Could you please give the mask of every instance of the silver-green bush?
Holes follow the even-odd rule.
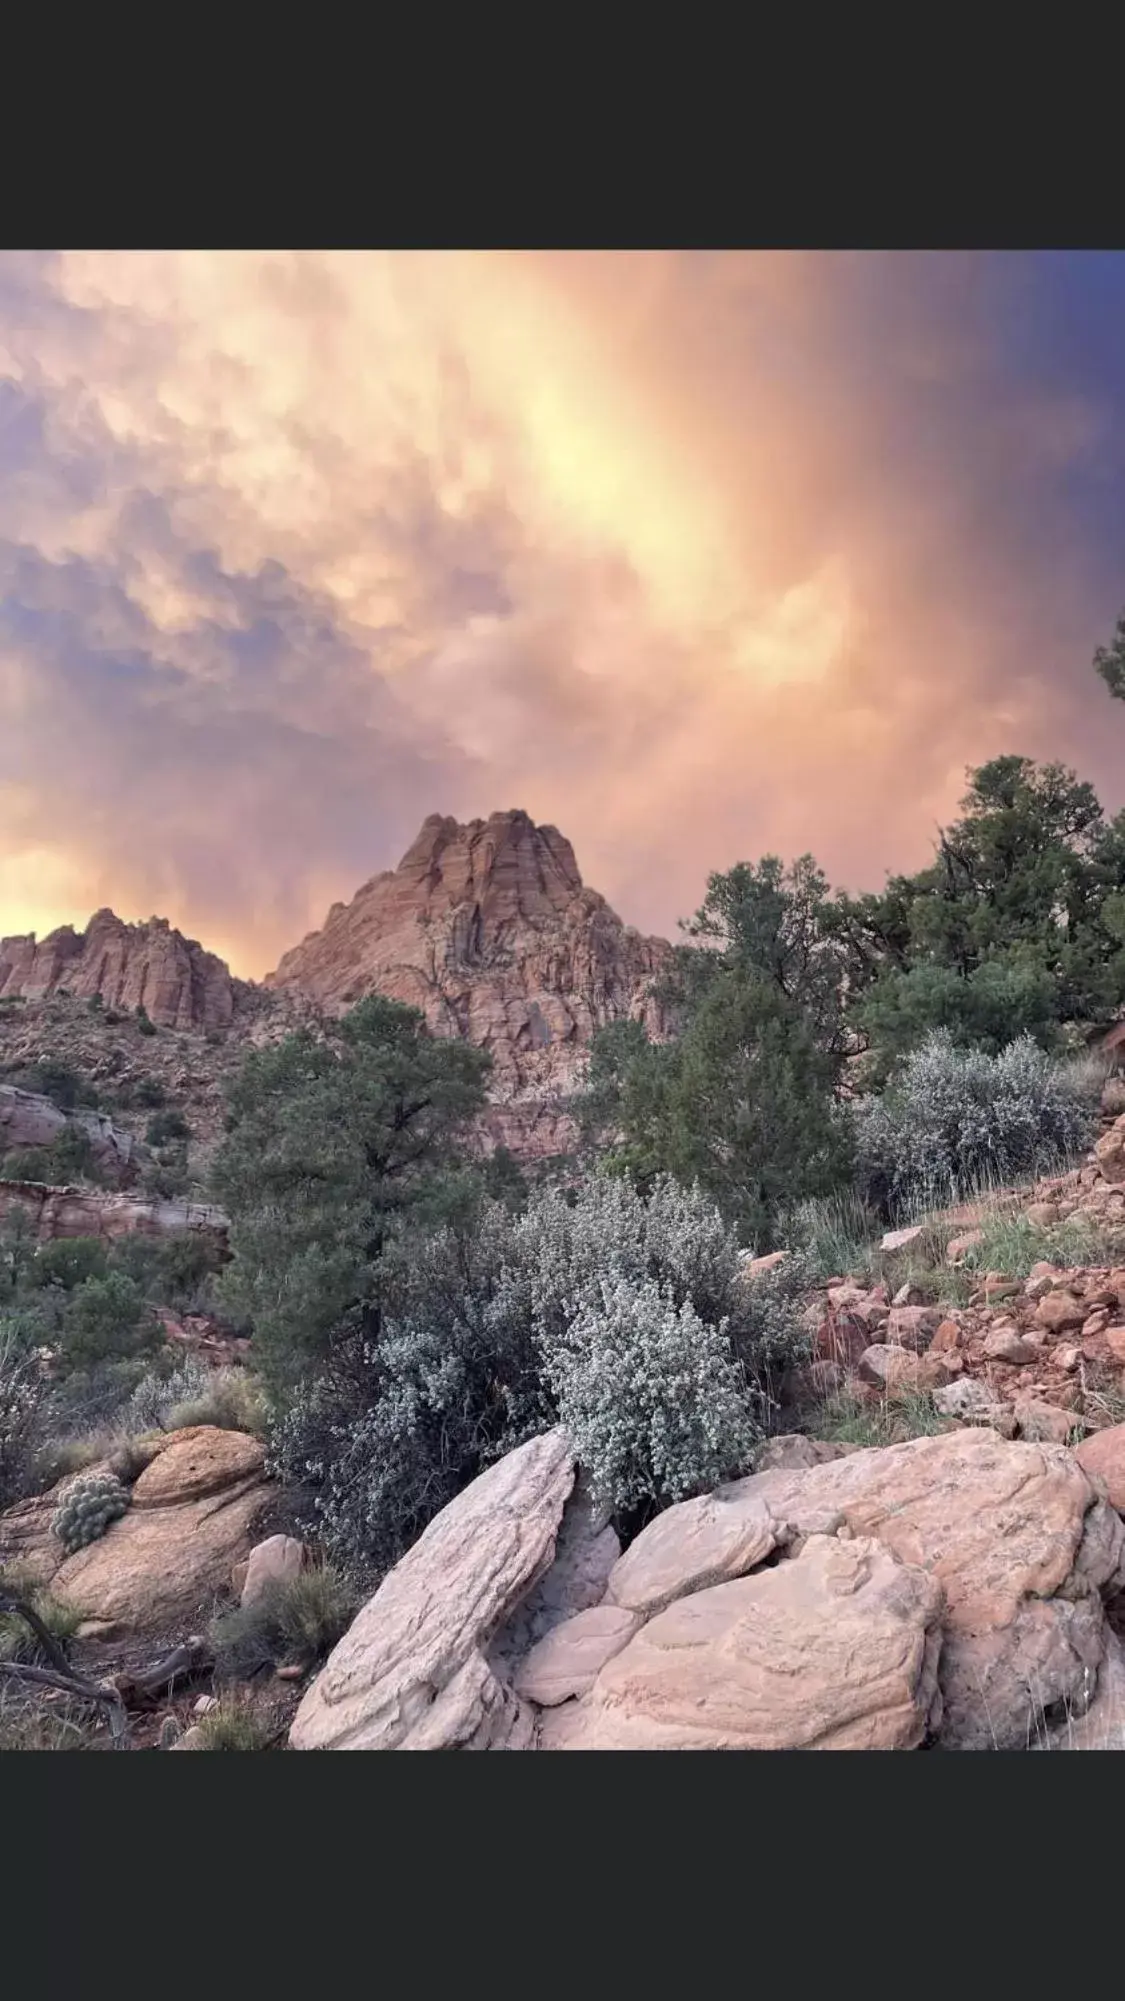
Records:
[[[622,1277],[599,1281],[599,1300],[587,1299],[562,1336],[546,1334],[542,1343],[546,1375],[597,1502],[618,1515],[663,1506],[704,1490],[744,1467],[752,1444],[759,1435],[743,1375],[733,1357],[725,1319],[716,1324],[703,1321],[688,1300],[677,1307],[670,1288]]]
[[[700,1487],[740,1460],[743,1439],[761,1425],[769,1371],[789,1360],[798,1341],[794,1306],[800,1270],[748,1285],[742,1278],[738,1241],[708,1197],[662,1178],[645,1199],[626,1180],[593,1177],[570,1200],[555,1187],[539,1190],[518,1218],[498,1202],[485,1203],[470,1229],[446,1229],[411,1247],[380,1340],[366,1353],[362,1376],[324,1377],[299,1391],[270,1439],[273,1469],[310,1495],[310,1524],[339,1558],[368,1575],[391,1564],[467,1481],[519,1442],[556,1422],[563,1407],[572,1414],[580,1454],[615,1506],[663,1502]],[[635,1363],[645,1371],[642,1400],[631,1392],[628,1372],[609,1368],[606,1314],[627,1333]],[[626,1450],[622,1428],[632,1424],[635,1435]],[[682,1400],[681,1420],[669,1415]]]
[[[1091,1144],[1098,1114],[1080,1074],[1050,1059],[1026,1036],[995,1055],[955,1046],[947,1031],[937,1031],[909,1056],[896,1080],[881,1097],[864,1100],[856,1110],[858,1171],[865,1196],[889,1213],[911,1212],[929,1204],[957,1200],[980,1186],[1042,1173]]]

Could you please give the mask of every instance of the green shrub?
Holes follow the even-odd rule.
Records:
[[[660,1177],[646,1199],[626,1180],[594,1177],[567,1199],[559,1188],[539,1188],[516,1218],[500,1203],[484,1202],[468,1227],[449,1227],[404,1246],[388,1284],[388,1308],[381,1335],[358,1363],[299,1388],[271,1433],[271,1465],[305,1499],[306,1519],[329,1549],[365,1576],[386,1570],[469,1480],[513,1446],[557,1421],[563,1378],[576,1409],[584,1392],[580,1370],[555,1359],[567,1350],[576,1321],[592,1356],[603,1357],[606,1310],[620,1313],[644,1367],[649,1405],[676,1402],[686,1381],[693,1399],[678,1450],[683,1461],[707,1423],[704,1377],[715,1369],[716,1458],[726,1460],[743,1434],[729,1404],[733,1379],[750,1433],[765,1420],[772,1378],[803,1346],[796,1305],[801,1263],[759,1291],[743,1281],[737,1234],[706,1196]],[[636,1471],[643,1444],[636,1442],[617,1486],[659,1498],[682,1484],[655,1415],[646,1433],[653,1456],[646,1475]],[[608,1453],[593,1413],[585,1419],[590,1447],[604,1464]]]
[[[165,1105],[167,1096],[163,1083],[157,1078],[149,1076],[141,1076],[130,1081],[119,1094],[119,1103],[123,1108],[134,1107],[148,1109],[156,1109]]]
[[[85,1279],[69,1296],[61,1330],[60,1363],[66,1369],[85,1369],[104,1362],[135,1360],[155,1351],[163,1342],[163,1332],[135,1282],[119,1272],[109,1272],[106,1277]]]
[[[152,1021],[143,1005],[139,1005],[135,1012],[136,1023],[139,1033],[152,1036],[158,1033],[157,1025]]]
[[[16,1087],[48,1098],[62,1110],[68,1112],[82,1107],[97,1108],[98,1095],[95,1089],[70,1066],[56,1059],[45,1057],[36,1062],[19,1068],[8,1078]]]
[[[221,1244],[210,1233],[199,1230],[186,1230],[159,1237],[151,1237],[135,1232],[118,1239],[109,1252],[109,1267],[135,1281],[148,1301],[190,1310],[209,1306],[210,1280],[220,1267],[223,1255]]]
[[[104,1278],[107,1270],[107,1254],[105,1245],[97,1238],[58,1238],[41,1246],[34,1260],[30,1275],[38,1286],[57,1286],[69,1291],[84,1283],[88,1278]]]
[[[0,1661],[38,1663],[44,1658],[42,1645],[34,1630],[18,1612],[1,1609],[6,1597],[15,1597],[28,1604],[51,1636],[61,1646],[73,1636],[82,1619],[81,1613],[51,1592],[40,1580],[18,1566],[10,1565],[0,1569]]]
[[[212,1426],[264,1436],[269,1425],[269,1408],[262,1387],[249,1371],[241,1367],[233,1366],[210,1371],[208,1380],[200,1394],[177,1401],[167,1409],[164,1428],[171,1431],[204,1426]]]
[[[44,1437],[49,1394],[35,1355],[29,1354],[9,1321],[0,1320],[0,1510],[24,1496],[32,1483],[37,1453]]]
[[[860,1182],[865,1198],[892,1216],[962,1199],[979,1183],[990,1178],[999,1183],[1044,1172],[1089,1146],[1096,1132],[1097,1114],[1079,1079],[1024,1038],[992,1057],[979,1050],[957,1048],[947,1033],[939,1031],[912,1054],[882,1098],[864,1100],[856,1114]]]
[[[357,1594],[339,1570],[327,1563],[309,1567],[293,1580],[268,1586],[252,1603],[225,1611],[214,1620],[209,1633],[220,1680],[247,1679],[266,1668],[287,1665],[313,1666],[330,1652],[351,1624],[359,1605]]]
[[[175,1108],[157,1113],[149,1122],[146,1131],[146,1144],[160,1148],[170,1142],[190,1139],[191,1128],[181,1112]]]
[[[272,1714],[264,1714],[248,1703],[228,1697],[200,1720],[199,1727],[203,1742],[201,1748],[211,1751],[255,1752],[269,1749],[279,1735],[277,1717]]]
[[[105,1184],[105,1174],[96,1158],[88,1135],[77,1126],[63,1131],[48,1145],[11,1149],[0,1163],[0,1179],[37,1182],[50,1185],[66,1185],[83,1180],[100,1186]]]
[[[63,1490],[51,1522],[51,1529],[68,1556],[99,1539],[129,1506],[129,1494],[118,1479],[108,1474],[91,1473],[79,1476]]]
[[[562,1337],[545,1342],[544,1368],[564,1425],[588,1474],[593,1498],[616,1516],[630,1519],[705,1490],[743,1469],[759,1432],[723,1323],[702,1322],[688,1301],[677,1307],[670,1292],[651,1282],[602,1281],[600,1301],[584,1303]]]

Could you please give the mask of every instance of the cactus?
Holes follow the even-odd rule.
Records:
[[[52,1530],[69,1556],[97,1539],[128,1509],[130,1496],[119,1480],[108,1474],[94,1473],[75,1478],[63,1491],[51,1523]]]

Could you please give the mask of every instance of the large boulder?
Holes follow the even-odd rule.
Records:
[[[523,1748],[534,1743],[534,1714],[488,1661],[487,1652],[496,1631],[552,1563],[563,1512],[575,1482],[574,1452],[560,1428],[528,1441],[475,1480],[438,1515],[365,1606],[303,1698],[289,1740],[294,1749],[370,1749]]]
[[[1068,1701],[1079,1712],[1102,1659],[1106,1629],[1100,1593],[1121,1589],[1125,1528],[1065,1447],[1003,1440],[981,1427],[858,1453],[808,1472],[766,1472],[718,1491],[762,1499],[779,1518],[816,1507],[839,1510],[855,1535],[875,1538],[902,1562],[925,1569],[943,1588],[946,1604],[940,1672],[944,1709],[941,1742],[963,1749],[1021,1748],[1033,1737],[1043,1712]]]
[[[812,1452],[663,1511],[606,1570],[612,1544],[594,1514],[572,1504],[574,1457],[560,1430],[535,1439],[485,1473],[439,1515],[365,1608],[301,1703],[290,1740],[296,1748],[902,1748],[929,1742],[956,1749],[1021,1748],[1044,1739],[1062,1715],[1080,1720],[1096,1691],[1109,1637],[1102,1600],[1125,1591],[1125,1526],[1068,1449],[1005,1439],[982,1427],[822,1461]]]
[[[937,1669],[941,1638],[942,1589],[924,1569],[902,1564],[876,1540],[812,1536],[796,1560],[683,1596],[646,1624],[601,1670],[586,1701],[558,1709],[542,1723],[544,1749],[911,1749],[920,1744],[940,1713]]]
[[[130,1509],[97,1541],[67,1558],[50,1532],[50,1522],[61,1488],[0,1518],[0,1550],[24,1561],[87,1621],[144,1632],[193,1624],[228,1587],[232,1566],[249,1555],[255,1539],[252,1531],[274,1492],[263,1477],[263,1449],[257,1440],[210,1426],[176,1435],[137,1479]]]

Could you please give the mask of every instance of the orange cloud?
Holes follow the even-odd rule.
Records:
[[[161,911],[257,974],[369,873],[394,863],[426,811],[483,812],[516,803],[567,831],[586,875],[634,923],[667,931],[699,901],[708,870],[762,852],[813,849],[835,877],[857,887],[923,858],[933,825],[955,807],[966,766],[1007,747],[1045,755],[1096,752],[1106,718],[1091,687],[1089,726],[1074,692],[1095,638],[1085,564],[1057,484],[1100,447],[1103,414],[1075,387],[1006,373],[999,329],[1020,273],[985,260],[790,253],[77,253],[43,261],[0,266],[0,596],[0,842],[0,931],[40,927],[111,901],[125,916]]]

